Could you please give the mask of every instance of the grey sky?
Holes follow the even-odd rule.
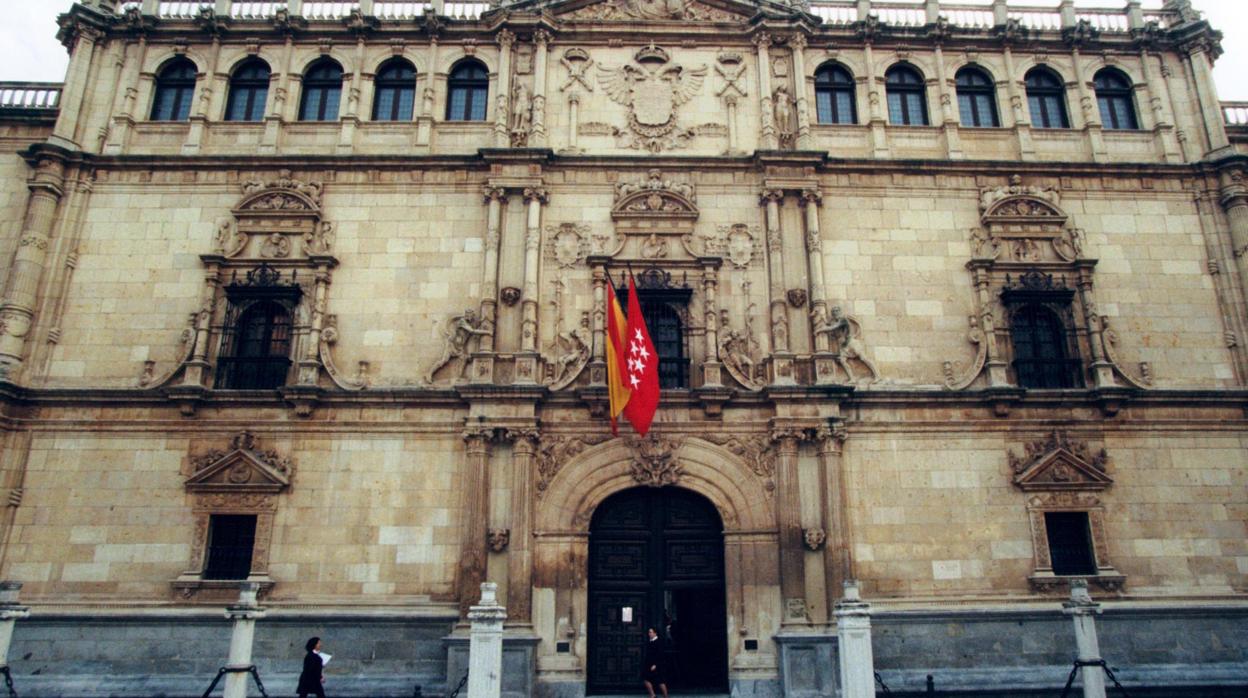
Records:
[[[62,81],[67,61],[66,51],[56,40],[56,16],[71,6],[73,0],[0,0],[0,5],[5,8],[4,21],[0,28],[0,81]],[[1248,49],[1248,3],[1243,0],[1192,0],[1192,4],[1207,15],[1214,26],[1225,33],[1224,43],[1225,54],[1218,62],[1215,70],[1220,98],[1226,100],[1248,100]],[[1111,0],[1091,0],[1084,2],[1077,1],[1077,5],[1093,7],[1122,7],[1124,2]],[[1033,0],[1022,4],[1037,6],[1056,6],[1057,0]],[[1159,7],[1162,0],[1145,0],[1145,8]],[[970,4],[990,4],[990,0],[961,0]]]

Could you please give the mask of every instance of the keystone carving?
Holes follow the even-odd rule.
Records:
[[[645,437],[635,437],[628,440],[628,445],[632,453],[631,473],[634,481],[640,485],[652,487],[660,487],[678,484],[683,473],[683,469],[676,460],[674,453],[680,445],[652,432]]]

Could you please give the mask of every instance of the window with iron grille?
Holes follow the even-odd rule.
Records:
[[[688,370],[689,362],[685,355],[683,324],[679,315],[668,303],[658,300],[647,300],[642,298],[642,311],[652,341],[659,357],[659,381],[661,389],[688,388]]]
[[[1010,330],[1013,352],[1013,366],[1018,385],[1025,388],[1044,389],[1066,389],[1083,387],[1081,363],[1077,358],[1071,358],[1067,333],[1061,318],[1052,310],[1039,304],[1028,304],[1017,308],[1010,314]]]
[[[924,80],[916,69],[903,65],[892,67],[886,74],[886,94],[889,112],[889,122],[893,125],[913,125],[924,126],[929,125]]]
[[[338,119],[338,114],[342,87],[343,73],[341,66],[333,60],[323,59],[309,68],[303,78],[302,98],[299,115],[299,121],[333,121]]]
[[[1044,512],[1045,526],[1053,573],[1058,576],[1097,575],[1097,567],[1090,532],[1088,512]]]
[[[1026,89],[1032,126],[1036,128],[1051,129],[1060,129],[1071,128],[1067,111],[1064,83],[1053,71],[1042,67],[1037,67],[1028,72],[1025,79]]]
[[[222,351],[218,358],[215,388],[224,389],[251,389],[256,390],[273,389],[285,385],[291,364],[290,358],[292,333],[291,314],[285,304],[275,300],[232,299],[222,338]]]
[[[176,58],[168,63],[157,75],[151,120],[156,121],[185,121],[189,118],[192,100],[196,84],[197,67],[187,58]]]
[[[207,580],[242,580],[249,577],[254,549],[257,515],[210,515],[210,526],[205,567],[202,577]]]
[[[225,121],[255,122],[263,119],[271,74],[269,65],[256,57],[246,61],[236,69],[231,79],[225,117]]]
[[[815,74],[815,85],[817,116],[818,124],[857,124],[855,98],[855,87],[852,75],[842,66],[835,64],[826,64],[818,69]]]
[[[397,57],[385,63],[378,71],[375,82],[375,95],[373,111],[373,120],[378,121],[411,121],[413,116],[416,81],[416,71],[410,62]]]
[[[976,67],[965,67],[956,74],[956,92],[959,105],[960,122],[963,127],[999,127],[999,121],[996,100],[996,90],[994,82],[986,72]]]
[[[1107,68],[1097,73],[1094,79],[1094,84],[1103,126],[1107,129],[1122,130],[1135,130],[1139,129],[1134,103],[1134,96],[1130,79],[1118,70]]]
[[[489,82],[487,69],[480,62],[473,60],[465,60],[456,65],[449,76],[446,121],[484,121],[486,117],[488,86]]]

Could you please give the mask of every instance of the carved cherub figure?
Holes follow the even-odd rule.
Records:
[[[463,359],[459,374],[459,378],[463,378],[467,370],[469,359],[469,343],[474,336],[487,335],[488,331],[482,328],[483,323],[479,321],[474,310],[468,308],[463,315],[458,315],[451,318],[443,332],[445,342],[443,354],[427,373],[426,382],[432,384],[436,373],[456,358]]]
[[[569,377],[569,372],[574,370],[588,359],[590,351],[591,332],[589,313],[583,313],[578,327],[559,334],[556,339],[556,346],[560,347],[563,351],[555,361],[552,383],[557,385]]]
[[[850,365],[850,360],[856,359],[865,365],[871,375],[870,382],[874,383],[879,380],[879,372],[873,363],[865,356],[865,348],[859,337],[861,332],[856,321],[844,314],[839,306],[832,306],[830,317],[824,318],[821,313],[816,317],[814,331],[816,335],[826,334],[836,362],[845,372],[850,383],[856,382],[856,377]]]

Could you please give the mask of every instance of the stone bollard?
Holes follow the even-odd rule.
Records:
[[[1103,669],[1099,666],[1087,666],[1086,663],[1101,661],[1094,616],[1101,614],[1101,606],[1092,600],[1089,594],[1086,580],[1076,579],[1071,581],[1071,593],[1070,600],[1063,603],[1063,613],[1071,617],[1074,625],[1077,654],[1077,660],[1084,665],[1081,671],[1084,698],[1106,698],[1105,678]]]
[[[481,598],[478,605],[471,606],[468,615],[470,626],[468,698],[499,698],[501,694],[503,623],[506,617],[506,609],[498,604],[496,596],[497,583],[487,582],[481,584]]]
[[[246,698],[249,674],[246,670],[253,666],[252,653],[256,620],[265,616],[265,610],[256,602],[260,585],[253,582],[245,582],[240,585],[240,592],[237,604],[227,608],[226,617],[234,622],[229,653],[223,698]]]
[[[861,600],[857,580],[846,580],[843,585],[845,595],[835,606],[839,651],[839,664],[841,676],[842,698],[875,698],[875,676],[871,636],[870,605]]]
[[[29,618],[29,609],[18,604],[18,597],[23,583],[12,581],[2,581],[0,585],[0,673],[8,674],[8,655],[17,619]]]

